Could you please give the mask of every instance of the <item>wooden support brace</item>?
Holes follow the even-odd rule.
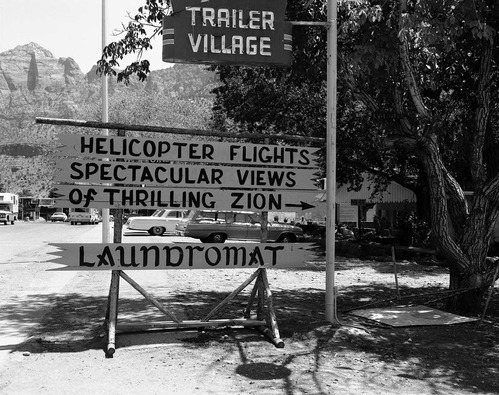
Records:
[[[119,271],[121,277],[125,280],[135,289],[144,296],[144,298],[166,315],[172,320],[176,323],[183,322],[178,318],[176,317],[174,313],[169,311],[161,304],[150,294],[146,291],[136,282],[131,278],[123,271]]]
[[[237,288],[233,291],[220,303],[210,312],[201,320],[205,322],[209,321],[211,317],[212,317],[224,307],[245,288],[259,275],[258,271],[255,271],[252,275]]]
[[[256,271],[212,310],[201,320],[181,321],[172,312],[168,310],[123,271],[117,270],[112,273],[108,304],[108,340],[107,355],[113,355],[116,349],[115,344],[116,332],[135,332],[154,329],[182,329],[231,326],[256,327],[278,348],[284,348],[284,343],[280,338],[271,292],[265,268],[261,268]],[[152,304],[170,318],[173,322],[132,323],[122,324],[117,328],[118,301],[119,291],[119,281],[120,277],[126,281]],[[244,318],[226,319],[211,319],[253,281],[255,281],[244,314]],[[257,300],[257,319],[251,319],[251,310],[256,298]]]
[[[262,279],[262,275],[261,273],[266,269],[258,269],[258,273],[259,275],[256,281],[257,289],[257,299],[258,297],[257,306],[257,319],[261,320],[266,318],[265,317],[265,296],[263,283]]]
[[[244,312],[244,317],[246,318],[250,318],[251,316],[251,311],[255,298],[257,294],[258,288],[258,280],[257,280],[254,285],[251,292],[246,308]]]
[[[148,330],[184,329],[203,328],[211,327],[213,328],[227,326],[260,327],[265,326],[266,321],[237,318],[235,319],[224,319],[210,320],[209,322],[196,320],[183,321],[179,323],[169,322],[150,322],[142,324],[126,323],[120,324],[118,330],[120,332],[138,332]]]

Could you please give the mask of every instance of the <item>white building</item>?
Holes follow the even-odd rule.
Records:
[[[411,211],[416,211],[416,195],[408,189],[394,182],[391,183],[384,192],[373,195],[374,185],[366,176],[360,190],[358,191],[349,191],[349,185],[344,185],[336,189],[336,222],[358,225],[360,218],[364,226],[372,226],[376,215],[379,220],[383,219],[389,223],[393,222],[398,212],[410,210]],[[297,222],[302,217],[308,222],[321,222],[325,221],[327,209],[326,193],[323,192],[317,195],[317,200],[314,208],[297,213]]]

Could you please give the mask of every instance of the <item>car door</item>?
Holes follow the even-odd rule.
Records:
[[[253,214],[246,214],[248,223],[248,228],[247,239],[260,241],[261,239],[261,218],[255,213],[251,213]]]
[[[162,215],[163,219],[163,225],[166,231],[169,232],[174,232],[177,223],[181,221],[183,217],[184,213],[183,211],[171,210],[166,210],[164,214]]]
[[[226,214],[225,212],[209,211],[198,211],[186,226],[186,230],[189,236],[204,239],[208,238],[217,233],[227,234],[227,225]]]
[[[227,213],[228,215],[230,214],[231,216],[230,220],[228,220],[227,227],[228,238],[233,239],[247,239],[248,229],[250,225],[248,216],[244,213],[234,212],[232,213]]]

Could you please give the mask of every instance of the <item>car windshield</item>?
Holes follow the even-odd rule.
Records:
[[[56,212],[52,215],[66,215],[62,212]]]

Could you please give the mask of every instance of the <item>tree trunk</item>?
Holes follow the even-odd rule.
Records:
[[[416,195],[417,207],[417,214],[418,218],[426,222],[431,226],[431,208],[430,197],[428,187],[428,180],[425,173],[422,168],[418,175],[417,185],[417,189],[415,191]]]
[[[446,309],[452,311],[460,313],[467,313],[476,314],[480,313],[482,308],[485,297],[490,287],[494,285],[497,278],[494,277],[499,260],[486,259],[485,269],[482,267],[483,271],[479,271],[480,265],[469,265],[474,271],[465,274],[461,273],[454,267],[450,267],[450,283],[449,290],[454,291],[458,292],[448,299]]]
[[[491,282],[486,281],[490,276],[491,269],[484,266],[486,251],[483,247],[486,242],[490,225],[487,219],[493,214],[485,196],[475,196],[475,203],[477,204],[466,222],[463,230],[458,231],[458,238],[449,231],[450,214],[445,192],[446,188],[446,170],[441,161],[436,136],[431,134],[428,138],[420,140],[422,149],[421,157],[428,179],[432,216],[432,229],[439,252],[445,257],[450,269],[450,281],[449,290],[458,292],[448,300],[447,309],[458,312],[475,313],[480,311],[483,297]]]
[[[487,288],[483,286],[476,288],[480,284],[482,284],[483,279],[481,275],[477,273],[473,273],[466,275],[458,271],[455,267],[450,267],[450,281],[449,290],[458,292],[449,298],[446,307],[449,310],[458,313],[479,313],[481,308],[483,298]]]

